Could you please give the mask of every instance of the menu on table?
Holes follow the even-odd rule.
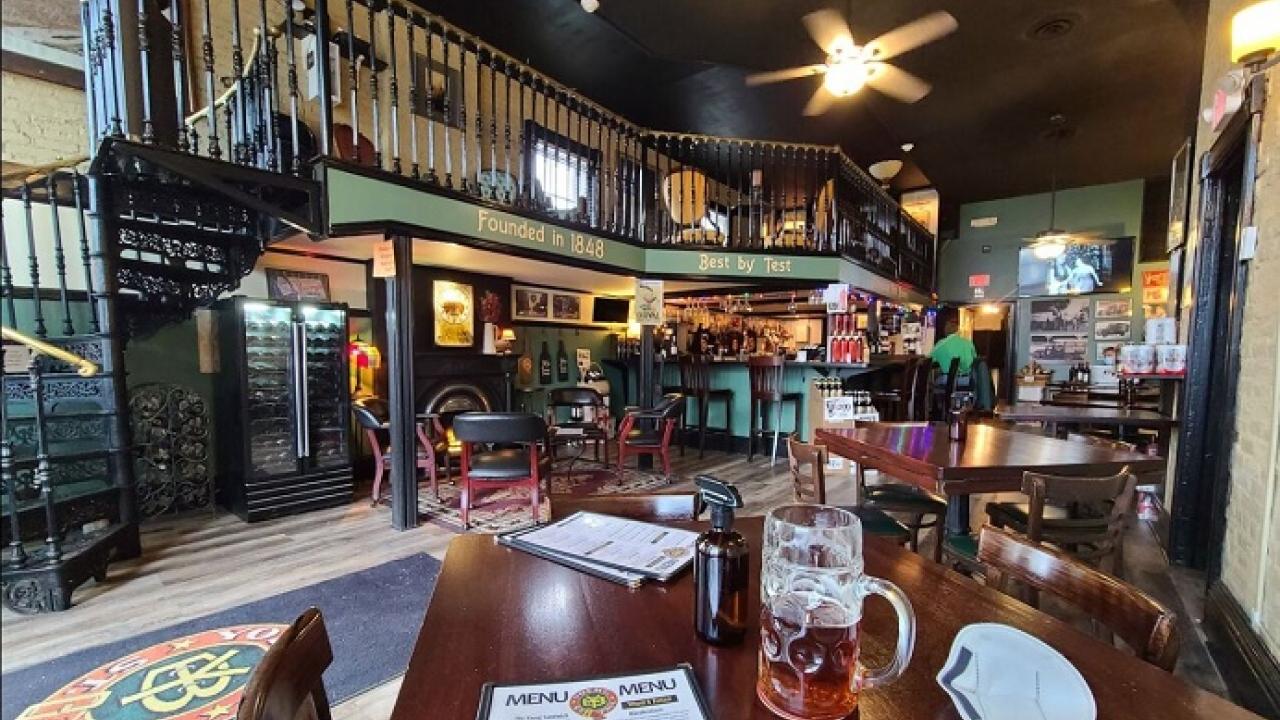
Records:
[[[566,718],[672,720],[711,720],[690,665],[682,664],[670,668],[640,673],[598,677],[547,683],[503,684],[488,683],[483,687],[477,720],[562,720]]]
[[[664,581],[677,574],[692,562],[697,533],[650,523],[583,511],[557,522],[520,534],[513,544],[575,557]]]

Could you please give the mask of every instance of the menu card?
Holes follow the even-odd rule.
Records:
[[[643,719],[648,720],[710,720],[710,715],[689,664],[681,664],[667,669],[633,674],[607,676],[548,683],[506,684],[487,683],[483,688],[477,720],[561,720],[565,718],[607,718],[611,720]]]
[[[565,558],[663,581],[669,580],[690,564],[693,558],[697,533],[654,524],[590,512],[579,512],[567,518],[545,526],[503,536],[499,542],[555,559]]]

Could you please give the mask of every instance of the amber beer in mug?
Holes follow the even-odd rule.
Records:
[[[848,717],[857,709],[859,691],[892,682],[905,670],[913,651],[916,619],[907,597],[895,584],[863,574],[861,522],[853,513],[831,506],[799,504],[777,508],[767,516],[762,554],[761,619],[761,643],[757,694],[762,703],[777,715],[792,720],[837,720]],[[872,594],[883,596],[894,606],[898,616],[898,642],[893,660],[883,668],[869,671],[859,664],[863,599]]]

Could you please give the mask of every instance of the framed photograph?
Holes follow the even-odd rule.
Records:
[[[419,93],[411,107],[411,112],[419,117],[430,118],[456,128],[461,128],[461,75],[459,69],[445,66],[437,61],[429,62],[427,56],[420,54],[416,54]]]
[[[1090,329],[1090,301],[1086,298],[1063,298],[1031,300],[1031,309],[1030,332],[1043,334],[1054,333],[1088,333]]]
[[[447,281],[435,280],[433,284],[433,299],[435,335],[435,345],[443,347],[471,347],[474,343],[474,311],[473,290],[471,285]]]
[[[583,321],[582,312],[582,297],[576,294],[552,293],[552,319],[567,322],[578,322]]]
[[[1132,317],[1132,301],[1128,298],[1115,300],[1100,300],[1096,301],[1094,309],[1094,316],[1096,320],[1113,319],[1126,319]]]
[[[1179,149],[1172,160],[1170,198],[1166,250],[1170,252],[1182,246],[1186,239],[1186,226],[1189,219],[1189,201],[1192,179],[1192,139],[1188,138]]]
[[[326,301],[330,300],[329,278],[327,274],[272,268],[266,268],[265,273],[268,289],[268,298],[280,300],[299,300]]]
[[[545,290],[535,288],[515,286],[513,290],[513,320],[547,320],[550,316],[550,293]]]
[[[1045,363],[1071,363],[1086,362],[1088,358],[1088,335],[1047,335],[1033,334],[1030,339],[1030,357],[1038,362]]]
[[[1094,335],[1095,339],[1100,341],[1121,340],[1128,340],[1131,330],[1129,320],[1107,320],[1096,322],[1094,330]]]

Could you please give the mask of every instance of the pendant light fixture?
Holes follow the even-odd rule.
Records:
[[[1056,227],[1056,197],[1058,164],[1061,143],[1066,134],[1066,118],[1060,114],[1054,114],[1049,120],[1051,127],[1048,137],[1054,144],[1054,149],[1051,170],[1050,214],[1048,228],[1037,233],[1032,242],[1032,251],[1037,259],[1050,260],[1060,257],[1066,250],[1068,241],[1071,237],[1070,233]]]

